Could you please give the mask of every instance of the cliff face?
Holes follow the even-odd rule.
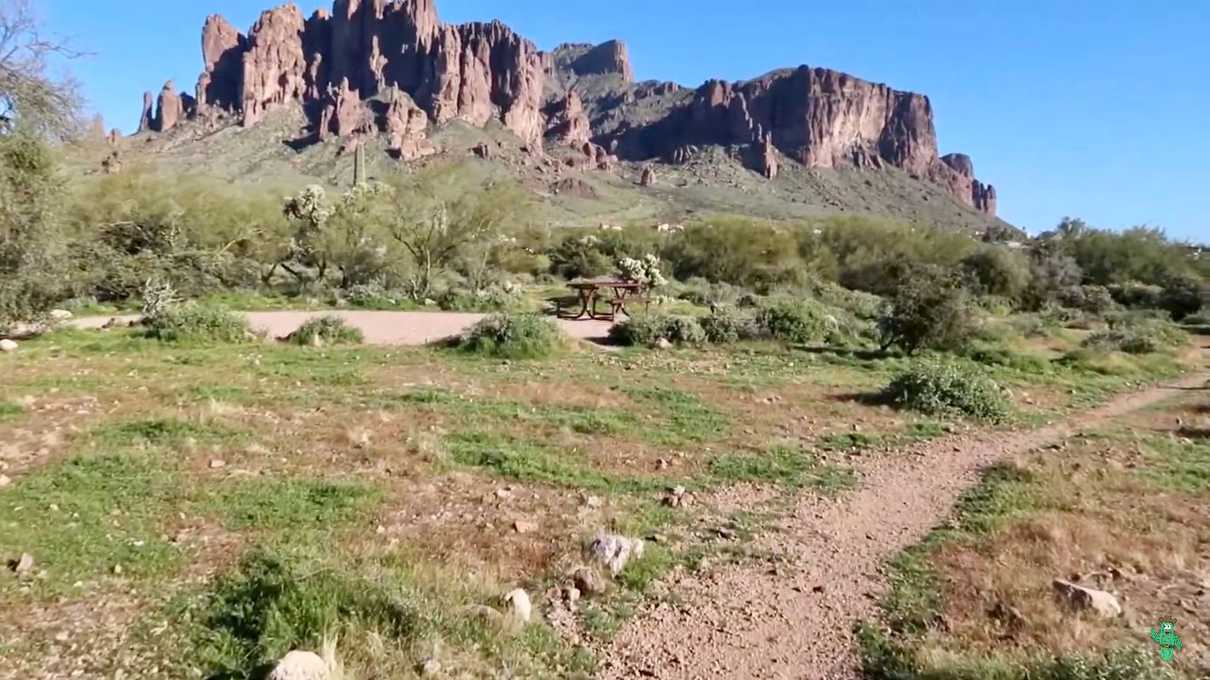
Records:
[[[810,168],[900,168],[913,177],[943,185],[959,202],[988,215],[995,215],[995,189],[975,179],[971,159],[958,153],[940,158],[929,98],[819,67],[782,70],[743,83],[709,81],[691,93],[671,83],[635,83],[627,49],[619,40],[596,45],[567,44],[548,55],[501,23],[441,24],[433,0],[336,0],[331,13],[320,11],[306,19],[293,3],[264,12],[246,36],[217,14],[208,18],[202,32],[203,69],[194,96],[178,94],[166,84],[153,116],[150,94],[145,98],[142,129],[169,130],[188,116],[214,122],[224,117],[252,127],[275,107],[298,105],[308,112],[317,138],[384,133],[404,160],[431,152],[424,141],[427,126],[459,119],[480,127],[496,119],[538,153],[544,141],[582,151],[589,166],[611,168],[616,156],[626,160],[683,162],[704,144],[737,147],[745,164],[772,180],[788,158]]]

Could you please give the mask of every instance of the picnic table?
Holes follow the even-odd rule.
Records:
[[[576,292],[576,303],[581,307],[576,315],[568,318],[575,320],[586,318],[597,320],[613,320],[620,313],[631,314],[626,308],[626,303],[647,302],[642,296],[644,287],[641,283],[619,279],[592,279],[568,283],[568,287]],[[610,312],[605,315],[596,311],[597,302],[602,299],[602,293],[609,297],[605,298],[610,306]],[[557,314],[562,310],[556,309]]]

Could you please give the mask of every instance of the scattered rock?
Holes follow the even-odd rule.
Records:
[[[435,658],[428,658],[419,667],[419,671],[422,677],[436,677],[442,672],[442,664]]]
[[[124,571],[123,567],[119,564],[114,564],[112,571],[114,575],[123,575]]]
[[[524,534],[531,533],[537,530],[538,528],[537,524],[530,521],[518,520],[513,523],[513,529],[519,534]]]
[[[683,507],[689,504],[690,499],[684,486],[676,486],[669,490],[667,494],[663,497],[662,501],[665,506],[676,508]]]
[[[632,539],[622,536],[602,532],[597,535],[589,546],[588,551],[592,559],[608,567],[614,576],[618,575],[631,559],[641,559],[644,547],[642,539]]]
[[[576,600],[582,594],[589,597],[601,595],[605,593],[607,589],[607,583],[598,570],[587,566],[581,566],[574,570],[571,575],[571,579],[575,587],[576,593]]]
[[[266,680],[329,680],[330,676],[329,669],[323,658],[313,652],[303,651],[291,651],[279,661],[268,676]]]
[[[668,350],[673,348],[673,343],[666,338],[660,337],[654,344],[652,348],[662,350]]]
[[[218,459],[212,459],[209,463],[210,469],[220,469],[225,467],[226,465],[225,461]]]
[[[656,180],[656,175],[653,167],[649,166],[644,166],[640,179],[640,185],[644,187],[649,187],[654,185]]]
[[[14,341],[10,339],[0,339],[0,352],[10,353],[16,351],[18,348],[18,344]]]
[[[604,503],[603,499],[597,496],[587,496],[584,501],[584,503],[587,507],[596,509],[602,507]]]
[[[722,527],[717,530],[718,535],[725,540],[732,540],[737,537],[736,531],[728,527]]]
[[[1053,579],[1053,587],[1057,595],[1071,607],[1078,611],[1092,610],[1098,615],[1104,618],[1116,618],[1122,614],[1122,607],[1115,596],[1105,591],[1084,587],[1062,579]]]
[[[57,322],[61,322],[69,320],[73,318],[73,314],[69,311],[60,309],[50,310],[49,315],[52,320]]]
[[[7,475],[0,474],[0,488],[4,488],[11,485],[12,481]]]
[[[532,613],[532,604],[530,598],[525,590],[517,589],[512,591],[505,596],[505,602],[511,606],[511,611],[514,619],[522,624],[527,624],[530,622]]]
[[[19,558],[10,561],[8,565],[13,572],[19,575],[27,574],[32,571],[34,564],[34,557],[28,553],[22,553]]]

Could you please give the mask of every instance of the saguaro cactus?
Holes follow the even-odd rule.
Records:
[[[365,166],[365,154],[364,141],[357,143],[354,153],[354,186],[362,186],[367,180]]]

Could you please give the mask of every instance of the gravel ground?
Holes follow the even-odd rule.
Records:
[[[920,541],[947,516],[960,493],[977,483],[982,468],[1001,459],[1028,452],[1103,421],[1149,405],[1171,395],[1174,388],[1202,387],[1210,375],[1203,372],[1172,384],[1123,395],[1104,406],[1037,430],[950,437],[896,455],[873,458],[860,468],[859,488],[836,499],[803,498],[780,531],[768,532],[756,545],[786,560],[774,570],[767,563],[730,566],[700,577],[691,575],[671,587],[678,605],[660,601],[630,620],[602,653],[604,678],[776,678],[849,679],[861,677],[853,633],[854,625],[877,615],[877,604],[887,589],[881,566],[898,552]]]

